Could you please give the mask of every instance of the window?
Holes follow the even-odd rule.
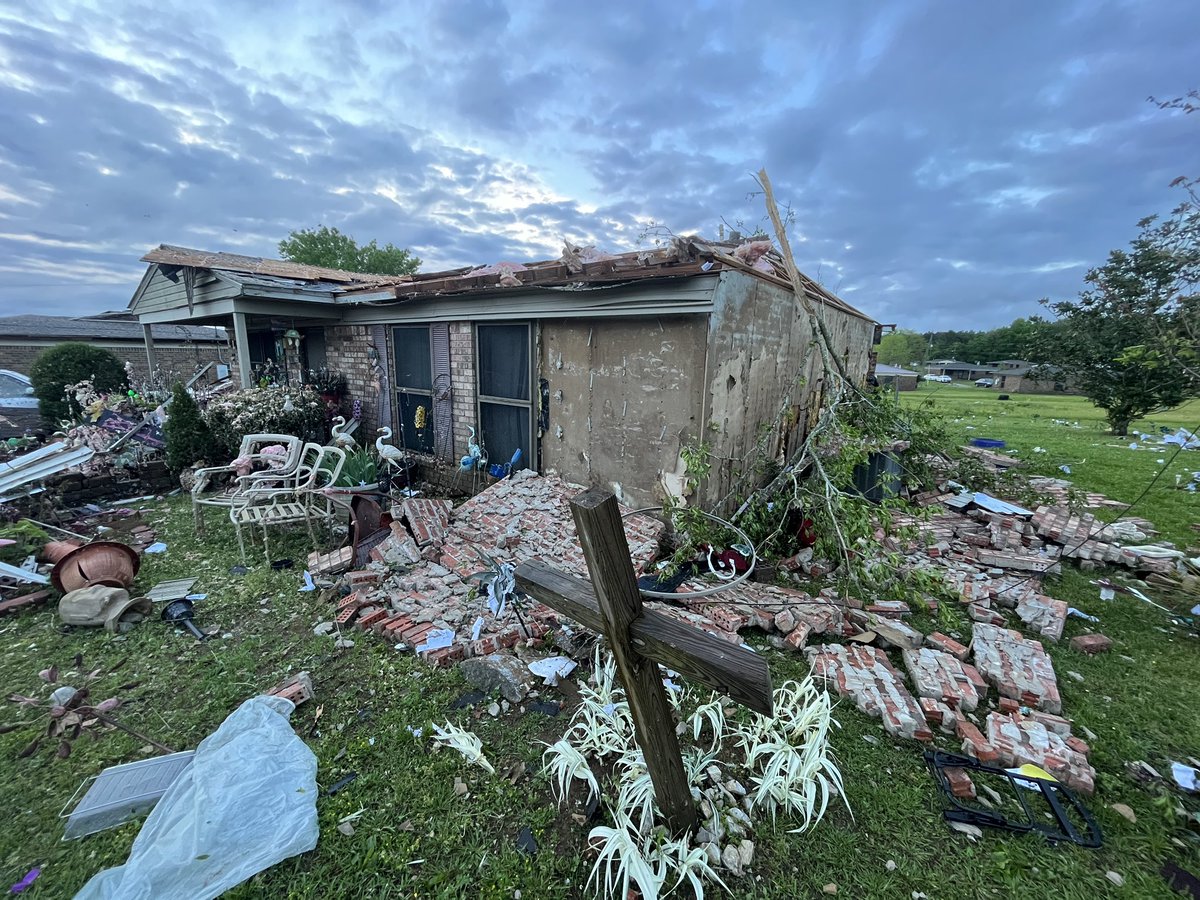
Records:
[[[519,450],[521,455],[517,468],[531,468],[534,464],[531,396],[532,392],[530,327],[527,323],[515,324],[480,324],[476,329],[480,443],[486,451],[490,464],[508,464]]]
[[[434,449],[434,435],[432,401],[433,382],[429,326],[405,326],[393,328],[394,387],[396,394],[396,407],[402,444],[409,449],[431,454]],[[423,408],[422,427],[418,430],[418,408]]]

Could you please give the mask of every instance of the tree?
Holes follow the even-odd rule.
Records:
[[[38,356],[30,371],[30,378],[42,417],[52,424],[78,416],[82,411],[75,399],[66,397],[66,388],[89,379],[98,394],[104,394],[127,389],[128,385],[125,369],[119,359],[110,351],[81,342],[64,342],[51,347]]]
[[[200,409],[195,400],[182,384],[177,382],[173,387],[169,413],[165,427],[165,454],[168,467],[175,472],[179,472],[199,461],[212,459],[215,446],[215,442],[211,431],[203,419]]]
[[[422,261],[406,249],[395,247],[391,242],[380,248],[375,240],[360,246],[351,236],[343,234],[337,229],[322,225],[317,228],[293,231],[277,246],[284,259],[315,266],[380,275],[407,275],[416,271]]]
[[[925,337],[913,331],[899,329],[884,336],[879,344],[878,359],[881,363],[898,366],[921,365],[926,360],[927,342]]]
[[[1046,334],[1040,337],[1045,357],[1103,411],[1115,435],[1125,435],[1132,420],[1176,406],[1200,393],[1200,378],[1181,353],[1162,351],[1186,343],[1196,307],[1195,279],[1200,266],[1200,228],[1182,229],[1172,220],[1159,224],[1153,216],[1139,222],[1140,233],[1127,250],[1113,250],[1105,264],[1088,272],[1084,279],[1089,285],[1075,301],[1040,301],[1056,314],[1060,328],[1049,347]]]

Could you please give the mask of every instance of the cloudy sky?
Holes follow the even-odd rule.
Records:
[[[463,264],[556,257],[565,237],[614,250],[634,249],[652,221],[679,233],[714,235],[721,220],[756,226],[764,213],[751,174],[764,165],[795,216],[791,238],[803,269],[879,320],[916,328],[988,328],[1036,311],[1038,297],[1073,295],[1086,268],[1132,238],[1137,218],[1173,206],[1172,177],[1200,173],[1200,117],[1160,111],[1146,97],[1174,97],[1200,84],[1196,53],[1200,6],[1193,0],[971,3],[762,0],[752,3],[536,0],[345,0],[275,4],[242,0],[76,3],[5,1],[0,5],[0,313],[83,313],[125,307],[143,269],[137,258],[160,242],[270,256],[290,229],[322,224],[413,249],[429,271]]]

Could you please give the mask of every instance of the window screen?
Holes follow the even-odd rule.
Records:
[[[393,329],[395,353],[395,384],[397,388],[407,388],[428,391],[432,390],[432,374],[430,350],[430,335],[428,325],[417,327],[398,327]]]
[[[479,367],[479,383],[480,395],[494,397],[528,401],[530,388],[529,351],[529,330],[526,324],[507,325],[478,325]]]

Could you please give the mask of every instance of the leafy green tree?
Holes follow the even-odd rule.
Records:
[[[351,236],[341,233],[338,229],[322,225],[317,228],[292,231],[278,246],[280,253],[285,259],[314,266],[381,275],[407,275],[416,271],[422,261],[407,250],[389,243],[382,247],[374,240],[360,246]]]
[[[913,331],[899,329],[882,337],[878,353],[879,362],[896,366],[921,365],[925,362],[928,344],[925,337]]]
[[[97,392],[103,394],[128,389],[127,376],[122,363],[111,351],[80,342],[64,342],[51,347],[38,356],[30,370],[30,378],[42,417],[52,424],[78,416],[82,411],[75,400],[66,396],[66,388],[86,380],[91,380]]]
[[[1104,411],[1115,435],[1126,435],[1130,422],[1152,413],[1167,410],[1200,393],[1200,377],[1178,349],[1196,336],[1191,332],[1197,307],[1196,282],[1200,266],[1200,227],[1194,210],[1191,230],[1181,228],[1174,220],[1160,223],[1153,217],[1142,220],[1129,250],[1113,250],[1105,264],[1086,273],[1088,286],[1075,301],[1041,302],[1056,314],[1060,328],[1050,346],[1042,339],[1044,353],[1067,378]]]
[[[195,399],[178,381],[172,388],[172,398],[165,427],[165,454],[168,467],[176,473],[201,460],[212,461],[215,444],[211,430],[205,422]]]

